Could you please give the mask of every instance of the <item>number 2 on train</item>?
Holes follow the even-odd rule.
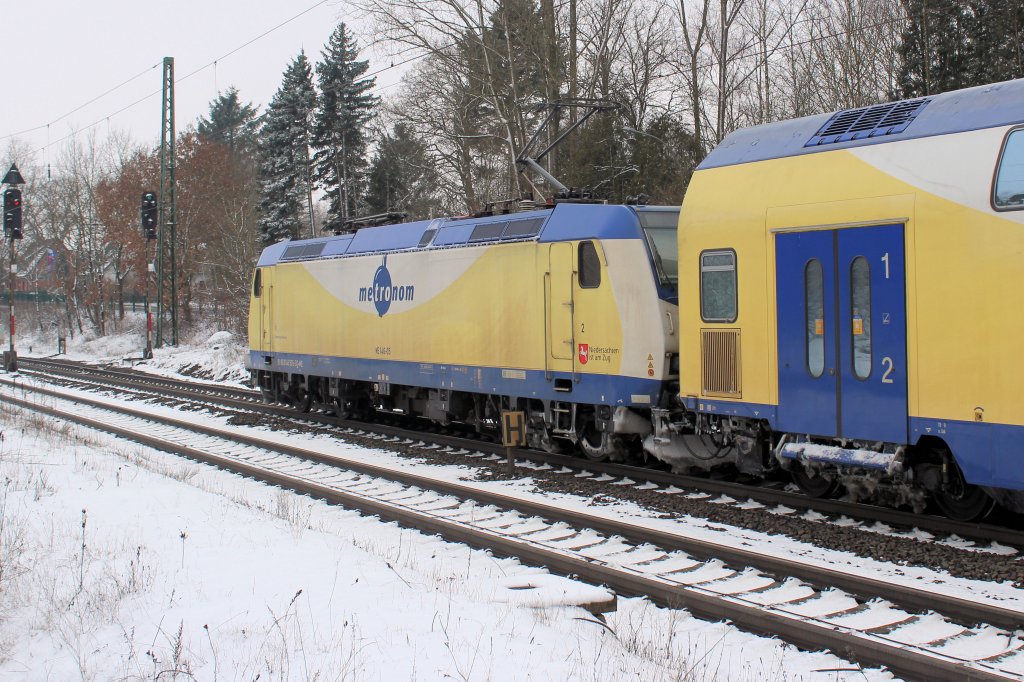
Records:
[[[885,371],[882,376],[881,382],[887,384],[892,384],[894,380],[890,377],[894,370],[894,364],[892,359],[887,356],[882,359],[882,363],[885,367]]]

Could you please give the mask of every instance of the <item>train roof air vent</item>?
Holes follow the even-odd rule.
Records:
[[[298,244],[287,248],[281,257],[281,260],[297,260],[317,257],[321,255],[325,246],[325,242],[308,244]]]
[[[894,134],[903,132],[931,100],[928,97],[842,111],[837,113],[830,118],[804,146],[809,147]]]

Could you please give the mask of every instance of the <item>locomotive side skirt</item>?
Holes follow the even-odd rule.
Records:
[[[450,389],[469,392],[549,400],[567,400],[584,403],[648,407],[657,403],[662,386],[660,380],[601,374],[577,375],[575,382],[571,372],[554,372],[554,378],[561,378],[572,383],[570,394],[556,390],[546,371],[517,368],[489,367],[306,355],[282,353],[266,354],[259,351],[250,351],[250,360],[253,368],[302,375],[429,388]]]

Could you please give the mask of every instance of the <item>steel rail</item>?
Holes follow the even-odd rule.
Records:
[[[26,358],[25,363],[18,363],[22,374],[30,374],[32,366],[45,368],[50,371],[73,375],[88,374],[109,375],[117,378],[126,385],[139,384],[153,386],[169,387],[184,391],[207,393],[214,395],[218,394],[231,397],[237,400],[247,400],[259,403],[262,399],[260,393],[253,389],[241,389],[214,383],[209,384],[146,373],[110,366],[99,366],[68,360],[55,360],[51,358]]]
[[[255,447],[271,447],[280,452],[314,462],[343,467],[352,471],[438,492],[472,498],[485,503],[557,520],[573,525],[590,527],[608,535],[618,535],[634,542],[650,542],[703,559],[716,558],[731,566],[752,566],[775,576],[796,577],[819,586],[837,587],[867,600],[881,598],[912,611],[936,611],[956,622],[968,625],[986,623],[1012,630],[1024,627],[1024,612],[984,603],[901,586],[887,581],[790,560],[744,549],[657,530],[634,523],[597,517],[547,504],[484,490],[474,486],[439,480],[426,476],[323,453],[301,447],[279,443],[233,430],[209,426],[125,406],[112,406],[106,402],[76,396],[73,401],[111,410]],[[65,393],[42,387],[31,387],[35,392],[57,398],[70,399]]]
[[[905,645],[895,644],[846,628],[825,625],[811,620],[800,620],[796,616],[749,605],[695,586],[679,585],[604,564],[598,560],[575,557],[428,515],[365,498],[310,481],[150,435],[27,400],[6,396],[7,402],[180,455],[369,514],[454,541],[519,559],[525,563],[544,566],[556,573],[576,575],[589,582],[603,584],[623,595],[646,596],[662,606],[687,609],[701,617],[729,621],[752,633],[776,636],[807,650],[829,649],[838,655],[851,657],[867,665],[880,665],[910,680],[1004,680],[1008,677],[955,658],[923,653]],[[351,461],[211,427],[200,427],[193,423],[94,400],[71,397],[48,389],[23,385],[15,387],[60,399],[88,404],[101,409],[288,454],[317,455],[316,461],[348,467]],[[384,477],[401,482],[398,476],[415,481],[408,484],[436,490],[438,481],[428,480],[431,486],[421,486],[422,476],[383,469]],[[522,500],[486,493],[497,507],[514,508]],[[480,502],[483,491],[449,483],[446,495],[462,489]],[[573,513],[561,519],[579,518],[585,527],[596,528],[593,517]],[[562,515],[567,510],[536,504],[536,508]],[[615,522],[601,520],[606,528],[623,527]],[[381,468],[363,465],[373,472]]]
[[[667,472],[628,464],[590,461],[575,457],[514,448],[514,456],[525,461],[603,474],[742,499],[747,498],[765,505],[779,505],[799,510],[842,516],[940,535],[952,535],[983,542],[994,542],[1013,547],[1024,548],[1024,532],[1008,527],[975,522],[961,522],[930,514],[921,514],[880,506],[835,499],[812,498],[802,494],[766,487]],[[238,409],[254,410],[287,418],[358,429],[401,437],[424,439],[438,444],[505,456],[505,449],[499,445],[464,437],[429,433],[373,422],[343,420],[317,413],[301,413],[293,409],[254,402],[260,399],[257,392],[197,383],[156,376],[150,379],[137,373],[67,363],[21,358],[22,370],[34,363],[61,368],[69,367],[98,374],[110,373],[119,378],[106,380],[131,386],[148,384],[160,386],[170,395],[192,400],[199,399]],[[216,394],[220,388],[228,398],[217,398]]]

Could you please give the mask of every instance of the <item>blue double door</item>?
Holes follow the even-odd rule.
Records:
[[[903,224],[879,226],[781,233],[775,235],[779,397],[776,428],[780,431],[810,435],[907,443],[908,424],[907,403],[906,283]]]

